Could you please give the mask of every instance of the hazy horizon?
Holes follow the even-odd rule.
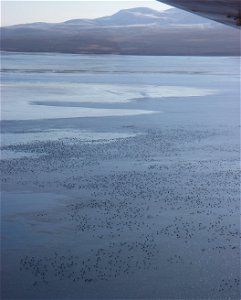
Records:
[[[81,18],[93,19],[104,16],[111,15],[122,9],[125,9],[139,7],[146,7],[161,11],[168,9],[170,7],[155,0],[137,1],[127,1],[123,0],[119,1],[104,1],[100,0],[94,1],[47,1],[5,1],[7,0],[1,2],[1,26],[8,26],[20,24],[24,24],[38,22],[43,22],[54,23],[63,22],[72,19],[83,19]]]

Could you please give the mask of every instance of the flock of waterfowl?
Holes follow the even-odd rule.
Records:
[[[38,287],[56,280],[66,280],[76,284],[91,284],[98,281],[106,281],[148,272],[153,272],[157,277],[168,268],[173,270],[180,269],[190,282],[197,280],[191,276],[191,268],[202,268],[202,264],[206,262],[219,273],[225,270],[221,264],[224,259],[230,259],[229,268],[221,275],[213,278],[214,294],[223,292],[235,294],[239,287],[239,268],[232,265],[239,256],[239,178],[237,151],[226,151],[221,145],[218,153],[221,157],[211,156],[211,144],[206,147],[201,146],[212,137],[218,136],[219,132],[207,130],[175,129],[177,130],[150,130],[134,137],[95,143],[69,140],[37,142],[7,146],[6,150],[42,154],[36,158],[24,158],[1,161],[3,189],[8,190],[14,185],[16,191],[31,190],[37,192],[53,192],[65,195],[66,200],[59,211],[54,212],[44,207],[42,211],[33,212],[32,218],[39,228],[45,223],[58,223],[66,229],[74,239],[74,249],[71,253],[64,251],[70,247],[66,241],[65,249],[58,249],[58,244],[50,243],[54,251],[41,255],[32,254],[30,249],[25,249],[28,254],[21,257],[17,270],[23,274],[32,274],[31,286]]]

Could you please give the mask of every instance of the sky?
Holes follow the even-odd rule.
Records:
[[[9,0],[3,0],[1,3],[1,26],[38,22],[61,22],[72,19],[85,18],[90,18],[90,19],[113,14],[122,9],[137,7],[147,7],[161,11],[170,7],[155,0],[148,0],[144,1],[134,0],[130,1],[124,0],[111,0],[107,1],[97,0],[94,1],[90,0],[60,1],[62,0],[49,1],[45,0],[39,1],[34,0],[26,1],[19,0],[15,1]]]

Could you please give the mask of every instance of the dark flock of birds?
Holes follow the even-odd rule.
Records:
[[[129,243],[125,242],[113,243],[115,242],[109,243],[107,248],[100,248],[95,251],[91,249],[89,258],[82,259],[79,255],[62,254],[61,256],[58,252],[54,252],[54,255],[46,257],[26,256],[20,259],[19,271],[27,271],[32,273],[34,279],[32,283],[33,286],[47,284],[52,280],[69,280],[75,283],[80,282],[88,283],[99,280],[103,281],[107,281],[121,276],[134,274],[137,271],[143,271],[151,268],[151,259],[154,255],[154,249],[152,249],[148,239],[142,242],[137,242]],[[142,256],[142,260],[138,260],[138,256]]]
[[[228,166],[239,160],[235,151],[219,149],[224,158],[210,157],[212,150],[211,146],[205,147],[197,146],[199,142],[219,134],[214,131],[197,131],[178,129],[174,130],[150,130],[145,134],[129,138],[113,140],[106,143],[87,143],[77,140],[68,144],[66,140],[38,142],[8,146],[6,150],[42,154],[37,158],[25,158],[0,161],[3,172],[2,183],[6,189],[14,184],[19,191],[29,188],[38,192],[57,191],[66,195],[71,199],[60,213],[60,220],[71,229],[78,245],[84,237],[98,245],[89,249],[88,254],[82,254],[82,248],[77,246],[78,254],[67,254],[56,249],[52,255],[25,255],[20,259],[19,272],[29,272],[33,275],[32,286],[51,284],[51,280],[68,280],[74,283],[83,282],[87,284],[98,281],[106,281],[147,271],[161,273],[163,266],[185,270],[207,261],[215,266],[212,257],[220,257],[219,261],[232,258],[231,264],[239,260],[239,241],[240,237],[239,218],[239,170]],[[239,268],[235,267],[222,274],[218,284],[214,281],[216,292],[234,293],[239,290]],[[46,211],[36,212],[36,222],[54,218],[53,213]],[[192,160],[187,157],[198,149],[201,160]],[[187,277],[192,280],[190,273]]]

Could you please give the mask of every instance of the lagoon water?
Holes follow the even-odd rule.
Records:
[[[2,299],[9,299],[168,299],[239,299],[240,289],[240,165],[240,59],[236,57],[152,57],[132,56],[8,53],[2,54],[1,172],[2,178]]]

